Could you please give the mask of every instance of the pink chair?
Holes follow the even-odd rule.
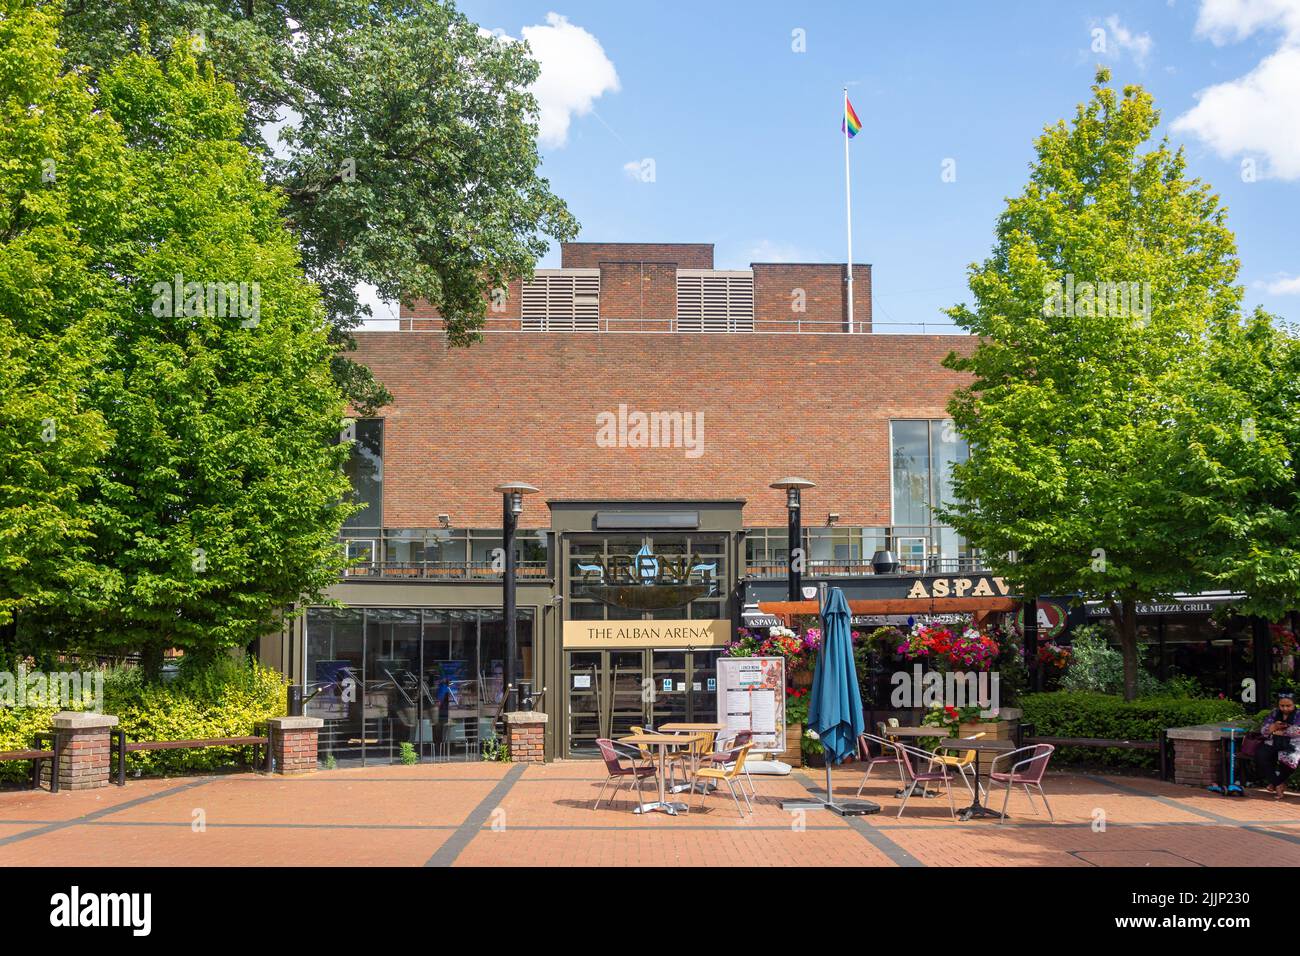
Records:
[[[1039,812],[1033,799],[1030,787],[1036,787],[1048,811],[1050,821],[1054,823],[1054,815],[1043,790],[1041,782],[1055,747],[1047,744],[1037,744],[998,755],[990,765],[989,781],[1005,782],[1007,786],[1000,823],[1004,821],[1012,787],[1018,784],[1023,786],[1035,814]],[[999,761],[1017,757],[1019,754],[1022,758],[1013,763],[1009,771],[997,771],[996,767]]]
[[[858,737],[860,759],[866,764],[866,772],[856,795],[860,796],[874,766],[885,763],[893,764],[899,767],[900,780],[902,780],[903,774],[895,744],[881,736],[864,733]],[[869,745],[874,743],[879,746],[881,751],[879,755],[871,755]]]
[[[635,758],[627,757],[631,762],[631,766],[624,766],[622,762],[625,758],[619,754],[613,741],[601,738],[596,741],[607,769],[608,775],[592,808],[596,810],[610,782],[616,780],[620,781],[609,797],[610,803],[628,780],[636,782],[639,806],[645,807],[641,798],[641,781],[647,777],[654,777],[658,771],[653,765],[637,764]]]
[[[927,783],[936,782],[943,782],[946,790],[952,816],[956,819],[955,807],[952,796],[951,782],[948,767],[937,759],[939,755],[895,741],[894,746],[898,755],[898,764],[903,773],[903,779],[905,786],[903,800],[897,817],[901,817],[907,803],[918,785],[924,793]],[[917,773],[913,764],[913,760],[919,761],[918,765],[929,767],[925,772]]]

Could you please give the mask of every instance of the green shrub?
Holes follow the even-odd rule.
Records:
[[[416,765],[419,761],[419,757],[415,749],[414,745],[406,741],[402,741],[399,746],[399,763],[403,765]]]
[[[254,661],[222,657],[200,668],[182,668],[177,679],[161,685],[147,685],[138,668],[118,668],[105,672],[104,712],[119,717],[119,725],[131,740],[168,740],[252,735],[256,723],[285,713],[287,680],[277,672]],[[129,753],[128,768],[149,773],[169,773],[210,770],[239,764],[239,748],[206,748],[202,749]],[[0,750],[30,748],[34,733],[49,730],[51,719],[59,708],[0,708]],[[0,762],[0,780],[24,780],[31,770],[28,763]]]
[[[1177,697],[1149,697],[1127,702],[1118,696],[1089,692],[1058,691],[1024,695],[1020,702],[1024,721],[1034,724],[1036,734],[1043,736],[1147,740],[1156,740],[1161,731],[1170,728],[1222,721],[1243,716],[1242,707],[1233,700]],[[1057,761],[1099,763],[1112,766],[1153,767],[1158,763],[1155,751],[1067,747],[1059,749],[1054,756]]]

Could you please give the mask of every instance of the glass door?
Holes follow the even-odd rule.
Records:
[[[699,723],[712,723],[717,721],[717,662],[721,650],[701,650],[691,651],[691,681],[688,702],[689,721]]]
[[[645,679],[645,651],[635,650],[631,651],[606,651],[608,666],[609,705],[606,724],[608,737],[614,740],[632,733],[632,726],[645,726],[646,694]]]
[[[684,722],[688,721],[689,684],[687,678],[687,662],[688,652],[681,650],[656,650],[648,652],[652,660],[652,725],[657,728],[665,723]]]
[[[604,710],[601,691],[604,671],[603,660],[605,652],[599,651],[569,652],[567,669],[568,697],[568,750],[571,755],[597,755],[596,739],[605,735]]]

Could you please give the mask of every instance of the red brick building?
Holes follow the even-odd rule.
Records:
[[[488,732],[505,677],[500,562],[502,499],[493,486],[510,479],[537,486],[519,518],[519,674],[546,692],[548,755],[590,753],[594,738],[675,718],[714,719],[718,646],[733,635],[743,607],[766,587],[783,589],[787,561],[786,496],[769,484],[791,474],[814,482],[802,500],[807,583],[837,575],[883,586],[890,575],[872,575],[872,555],[889,549],[909,574],[970,572],[976,559],[951,530],[935,524],[931,509],[945,497],[947,467],[966,453],[947,420],[946,402],[963,378],[940,365],[947,353],[970,348],[966,335],[885,335],[872,330],[870,265],[854,268],[854,316],[849,321],[844,264],[755,263],[749,270],[715,270],[711,244],[568,243],[562,247],[561,267],[493,293],[482,341],[468,348],[448,348],[438,314],[424,303],[402,310],[398,330],[358,332],[357,360],[369,366],[395,397],[378,419],[356,423],[352,479],[366,511],[348,522],[344,537],[357,564],[335,590],[347,611],[313,609],[267,653],[309,688],[324,688],[313,709],[328,720],[324,746],[344,756],[385,753],[404,741],[433,756],[473,750]],[[340,699],[340,674],[366,689],[354,702]]]

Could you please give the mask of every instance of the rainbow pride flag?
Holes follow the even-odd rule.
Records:
[[[862,129],[862,124],[853,107],[850,101],[846,99],[845,116],[842,125],[842,131],[846,130],[849,138],[853,138]]]

